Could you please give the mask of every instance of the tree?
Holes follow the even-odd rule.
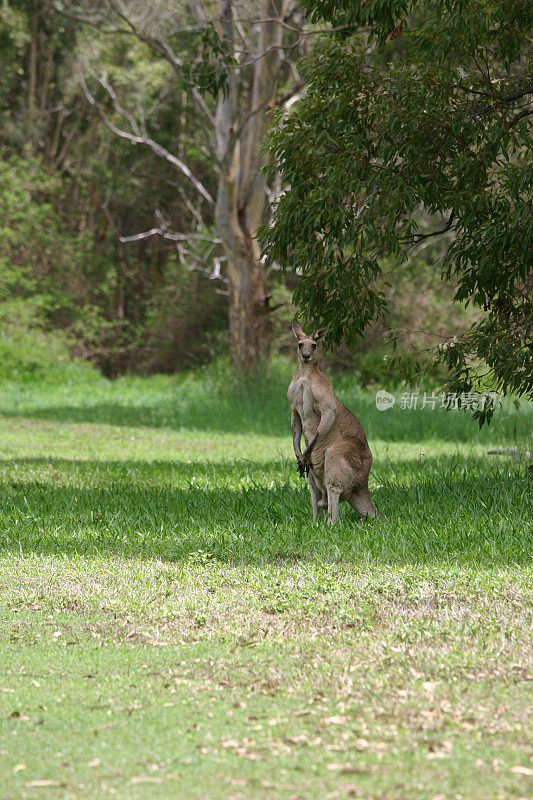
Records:
[[[323,19],[344,30],[307,60],[308,92],[291,114],[281,117],[271,140],[271,154],[278,163],[286,189],[274,212],[274,225],[265,235],[269,257],[302,273],[295,299],[316,323],[330,322],[330,340],[354,343],[370,320],[386,314],[385,297],[378,287],[384,259],[393,259],[399,269],[426,243],[444,239],[443,279],[457,281],[455,300],[477,305],[484,314],[464,335],[439,343],[434,354],[450,368],[448,388],[459,393],[477,390],[488,381],[494,389],[533,398],[533,245],[531,121],[533,117],[533,4],[516,0],[507,2],[439,0],[383,0],[371,3],[349,0],[303,0],[311,21]],[[475,412],[480,424],[490,417],[490,408]],[[430,219],[442,220],[428,227]]]
[[[136,147],[111,133],[87,99],[77,78],[76,65],[88,53],[97,53],[100,70],[107,70],[124,97],[124,87],[132,85],[127,101],[154,108],[150,120],[163,144],[176,143],[176,118],[188,137],[201,138],[201,122],[184,103],[180,91],[161,96],[162,77],[167,80],[171,67],[136,38],[109,37],[55,12],[46,0],[5,0],[0,6],[0,162],[4,167],[0,182],[0,201],[4,231],[1,243],[0,312],[4,320],[11,304],[27,306],[27,314],[13,313],[32,322],[32,328],[61,329],[67,334],[72,353],[91,359],[109,377],[129,371],[172,371],[198,365],[213,356],[213,343],[227,324],[227,298],[213,292],[213,282],[199,271],[192,273],[177,259],[173,243],[154,236],[132,245],[119,242],[119,232],[142,231],[151,226],[155,208],[161,209],[179,231],[187,227],[190,213],[182,198],[177,178],[149,148]],[[199,170],[204,181],[206,174],[212,191],[214,170]],[[190,157],[191,168],[202,167],[202,159]],[[186,136],[180,133],[180,147]]]
[[[168,163],[179,177],[183,201],[191,211],[191,230],[175,232],[166,221],[151,230],[122,237],[123,243],[157,235],[176,242],[181,257],[188,260],[192,267],[214,257],[216,267],[212,277],[226,277],[228,287],[230,350],[233,365],[244,374],[254,373],[261,359],[268,355],[268,298],[256,230],[263,221],[268,188],[263,168],[266,160],[265,142],[274,108],[287,103],[300,88],[299,74],[291,57],[303,47],[297,6],[290,0],[262,0],[261,4],[219,0],[218,7],[208,2],[141,3],[136,0],[104,0],[97,4],[85,2],[53,2],[56,11],[105,33],[136,38],[172,67],[175,84],[169,83],[165,89],[177,89],[201,121],[202,132],[197,142],[183,146],[184,138],[177,118],[173,143],[162,144],[145,108],[131,111],[106,73],[98,73],[95,62],[87,57],[81,79],[88,99],[114,134],[129,142],[149,149]],[[204,176],[195,168],[202,160]],[[224,276],[219,269],[222,261],[226,262]]]

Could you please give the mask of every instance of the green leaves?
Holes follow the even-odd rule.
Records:
[[[443,278],[457,283],[456,300],[473,302],[487,317],[445,352],[451,383],[469,387],[486,378],[503,391],[532,396],[532,248],[533,244],[531,126],[533,83],[531,36],[533,13],[523,3],[447,2],[404,3],[386,2],[305,2],[310,18],[371,27],[378,43],[369,47],[367,36],[337,38],[323,45],[306,64],[309,90],[290,116],[279,121],[270,145],[288,187],[275,209],[275,226],[265,234],[268,257],[302,274],[295,299],[314,322],[331,322],[330,340],[353,344],[370,320],[383,316],[387,306],[378,289],[383,259],[404,264],[421,245],[445,237],[441,245]],[[402,23],[402,35],[393,42],[390,33]]]
[[[228,91],[228,78],[229,70],[236,67],[237,61],[227,41],[221,37],[214,22],[208,22],[202,32],[200,39],[199,56],[195,59],[190,71],[190,80],[203,92],[209,93],[216,97],[220,91],[225,96]]]
[[[369,0],[365,2],[353,2],[353,0],[303,0],[302,4],[306,10],[311,21],[326,20],[337,26],[342,25],[353,26],[354,30],[362,27],[373,26],[376,35],[383,41],[393,32],[410,11],[417,4],[416,0]],[[398,29],[393,36],[398,36]]]

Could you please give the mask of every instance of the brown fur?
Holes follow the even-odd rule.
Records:
[[[338,518],[338,501],[348,501],[362,516],[376,517],[378,513],[372,502],[368,489],[368,479],[372,461],[372,456],[364,431],[356,418],[335,396],[331,382],[318,368],[318,342],[325,338],[326,329],[319,330],[308,338],[299,325],[293,322],[293,330],[298,342],[298,369],[292,380],[288,390],[288,398],[291,408],[291,421],[294,447],[300,470],[307,473],[314,519],[320,519],[327,500],[328,522],[335,522]],[[300,447],[302,433],[307,447],[302,454]]]

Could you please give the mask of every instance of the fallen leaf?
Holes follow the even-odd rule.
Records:
[[[311,709],[302,709],[294,712],[293,712],[292,716],[295,717],[314,715],[316,715],[316,711],[315,711]]]
[[[93,729],[93,733],[96,737],[100,731],[101,731],[118,727],[118,723],[109,723],[104,725],[103,725]]]
[[[16,773],[17,773],[26,769],[27,768],[25,764],[18,764],[14,767],[13,772]]]
[[[327,725],[337,725],[346,724],[348,721],[348,717],[339,715],[336,716],[326,717],[321,720],[322,724]]]
[[[130,782],[134,784],[153,783],[162,783],[163,779],[159,777],[145,776],[135,776],[130,779]]]
[[[32,787],[59,787],[63,785],[59,782],[54,780],[36,780],[32,781],[26,782],[25,786]]]
[[[251,750],[246,750],[243,748],[237,751],[237,753],[240,757],[255,761],[262,760],[262,758],[259,752]]]
[[[370,772],[370,768],[366,767],[357,767],[350,763],[339,764],[335,763],[331,763],[326,766],[330,771],[334,771],[344,773],[349,773],[364,774]]]
[[[519,765],[515,765],[510,768],[510,772],[527,776],[533,776],[533,769],[525,766]]]
[[[354,746],[356,750],[361,751],[368,748],[369,746],[369,741],[363,738],[359,738],[354,741]]]
[[[28,721],[31,719],[27,716],[22,714],[18,711],[15,711],[10,714],[10,718],[12,719],[16,719],[20,721]]]

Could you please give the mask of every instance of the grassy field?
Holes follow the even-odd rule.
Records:
[[[383,517],[363,525],[348,506],[341,506],[341,523],[334,528],[312,524],[307,488],[294,470],[286,395],[287,374],[281,366],[274,375],[241,393],[213,371],[184,377],[129,378],[110,383],[83,370],[65,370],[63,381],[10,383],[0,387],[0,797],[4,800],[23,798],[137,799],[362,798],[369,800],[513,800],[530,797],[533,789],[532,706],[532,561],[533,479],[523,460],[486,454],[492,448],[532,449],[533,409],[500,408],[491,428],[479,432],[462,412],[399,409],[379,413],[370,394],[344,383],[340,395],[364,425],[374,454],[371,494]]]

